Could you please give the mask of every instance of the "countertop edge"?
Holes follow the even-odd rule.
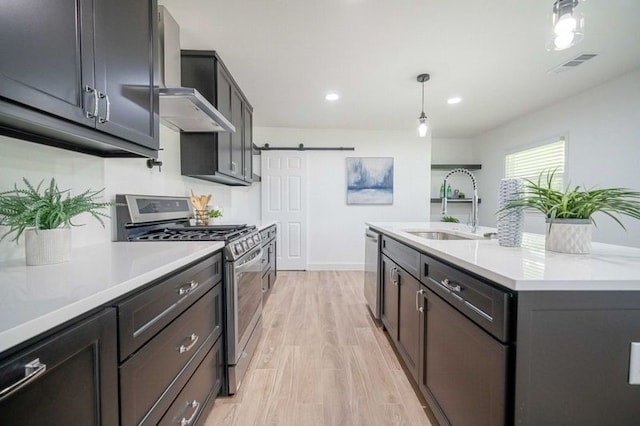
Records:
[[[164,264],[160,267],[139,275],[77,301],[11,328],[0,332],[0,356],[6,351],[66,323],[84,315],[97,308],[104,307],[109,303],[147,284],[189,264],[216,252],[223,248],[223,243],[215,243],[198,251],[179,258],[172,262]]]

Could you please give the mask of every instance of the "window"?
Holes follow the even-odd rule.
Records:
[[[556,170],[554,177],[553,188],[561,190],[564,183],[565,161],[565,142],[564,138],[560,138],[559,140],[549,143],[509,154],[505,155],[505,178],[525,178],[537,182],[541,173],[545,172],[542,177],[543,183],[546,176],[546,171],[551,171]]]

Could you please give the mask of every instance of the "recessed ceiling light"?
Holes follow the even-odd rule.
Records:
[[[329,101],[334,101],[338,100],[340,96],[336,93],[328,93],[325,97],[326,100]]]
[[[447,100],[448,105],[449,104],[456,104],[461,102],[461,97],[452,97]]]

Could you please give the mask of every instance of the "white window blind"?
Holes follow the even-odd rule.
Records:
[[[542,181],[545,182],[546,176],[546,172],[556,170],[554,177],[553,187],[556,189],[562,189],[564,180],[565,158],[565,142],[563,138],[558,141],[509,154],[505,156],[505,178],[525,178],[537,182],[540,175],[543,171]]]

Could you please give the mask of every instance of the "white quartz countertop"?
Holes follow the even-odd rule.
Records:
[[[5,350],[105,304],[177,269],[223,248],[223,242],[112,242],[74,249],[71,262],[42,266],[26,266],[23,258],[0,263],[0,352]]]
[[[433,222],[380,223],[374,222],[367,225],[425,253],[430,254],[479,275],[513,290],[526,291],[640,291],[640,249],[593,242],[591,255],[564,254],[544,250],[544,235],[524,233],[522,248],[501,247],[496,240],[429,240],[412,235],[406,231],[433,230],[445,230],[466,234],[470,233],[469,226],[460,224]],[[477,233],[478,237],[487,232],[495,232],[495,229],[480,227]]]

